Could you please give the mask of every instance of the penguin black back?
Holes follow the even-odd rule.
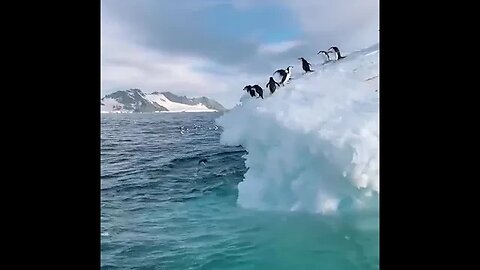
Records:
[[[248,86],[245,86],[243,90],[245,90],[249,93],[251,97],[255,97],[256,95],[255,96],[255,91],[251,85],[246,85]]]
[[[333,49],[335,52],[337,56],[337,60],[339,60],[345,58],[345,56],[342,56],[338,47],[334,46],[333,46],[329,48],[329,50]]]
[[[279,73],[281,76],[282,77],[280,83],[281,84],[283,85],[290,77],[291,73],[290,68],[293,68],[293,66],[288,66],[286,70],[282,69],[280,69],[274,72],[273,75],[276,75],[274,74]]]
[[[273,78],[274,77],[270,77],[269,80],[269,81],[266,85],[270,90],[270,91],[272,95],[275,91],[277,86],[280,86],[280,84],[276,82]]]
[[[329,55],[327,51],[322,50],[318,52],[317,55],[321,53],[327,57],[327,62],[331,60],[330,59]]]
[[[258,93],[261,98],[263,99],[263,89],[258,85],[254,85],[253,88],[255,89],[256,93]]]
[[[306,60],[302,57],[301,58],[297,58],[302,61],[302,69],[306,72],[312,72],[314,71],[310,69],[311,64]]]

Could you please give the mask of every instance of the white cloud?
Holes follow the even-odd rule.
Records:
[[[259,47],[259,53],[264,54],[277,54],[286,52],[294,48],[304,44],[302,41],[294,40],[292,41],[287,41],[269,44],[264,44]]]
[[[350,51],[364,48],[374,43],[378,42],[379,16],[379,0],[298,0],[294,1],[288,0],[283,0],[284,4],[290,8],[297,16],[302,25],[304,31],[312,42],[319,46],[319,49],[327,49],[331,46],[336,45],[345,51]]]
[[[229,61],[220,61],[212,51],[198,50],[181,53],[156,48],[147,42],[152,36],[148,29],[132,23],[132,18],[128,19],[112,10],[102,9],[102,94],[130,88],[139,88],[146,91],[171,91],[177,94],[192,96],[207,96],[216,99],[227,107],[232,107],[243,93],[243,86],[247,84],[265,85],[268,74],[253,75],[249,67],[257,68],[259,59],[264,59],[263,63],[269,63],[279,67],[294,60],[282,54],[286,52],[305,54],[312,53],[314,57],[317,49],[326,49],[333,45],[339,46],[344,53],[368,46],[378,41],[378,0],[300,0],[294,1],[284,0],[283,5],[291,10],[300,23],[301,30],[305,35],[299,38],[303,39],[263,44],[258,47],[252,46],[252,52],[242,52],[246,55],[258,53],[257,57],[251,57],[251,64],[239,65]],[[243,1],[231,0],[230,4],[239,9],[251,9],[262,4],[272,4],[274,1]],[[230,3],[226,0],[210,0],[194,8],[205,8],[209,6]],[[156,35],[167,35],[172,33],[160,32]],[[185,41],[195,43],[195,39]],[[227,49],[233,44],[228,43]]]
[[[131,88],[139,88],[146,92],[161,91],[171,91],[177,94],[191,96],[207,96],[215,99],[227,107],[232,107],[243,93],[243,84],[251,83],[252,78],[228,67],[221,67],[205,58],[189,56],[168,55],[140,44],[142,37],[138,32],[134,32],[117,21],[109,21],[102,29],[102,95],[116,91]],[[223,73],[219,75],[209,72],[202,72],[202,69],[212,68],[223,69]]]

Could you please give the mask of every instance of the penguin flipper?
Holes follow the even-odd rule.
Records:
[[[277,73],[278,73],[282,76],[285,76],[286,74],[285,70],[280,69],[276,71],[272,74],[275,75]]]

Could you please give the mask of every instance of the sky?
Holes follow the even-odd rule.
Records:
[[[176,94],[191,97],[207,96],[216,100],[228,108],[234,107],[243,93],[243,87],[248,84],[258,84],[264,88],[274,70],[292,65],[300,69],[300,61],[296,58],[303,57],[313,64],[324,60],[316,53],[320,50],[326,50],[332,46],[338,46],[343,54],[364,48],[378,42],[379,28],[378,0],[195,0],[102,0],[101,5],[101,85],[101,96],[120,90],[138,88],[147,93],[158,91],[170,91]]]

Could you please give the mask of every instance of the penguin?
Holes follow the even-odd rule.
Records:
[[[279,73],[282,78],[280,82],[281,85],[283,85],[287,82],[288,82],[291,77],[291,71],[290,69],[294,67],[292,66],[288,66],[286,70],[282,69],[280,69],[274,72],[273,75],[276,75],[274,74]]]
[[[246,85],[248,86],[245,86],[243,90],[245,90],[249,93],[251,97],[255,97],[256,95],[255,96],[255,91],[251,85]]]
[[[318,52],[317,55],[321,53],[327,57],[327,61],[326,59],[325,63],[332,61],[331,60],[327,51],[322,50]]]
[[[254,85],[253,88],[254,88],[256,93],[258,93],[259,97],[261,97],[263,100],[263,89],[258,85]]]
[[[309,72],[313,72],[314,71],[310,69],[311,64],[305,60],[302,56],[301,58],[297,58],[302,61],[302,66],[303,70],[307,73]]]
[[[269,81],[266,85],[270,90],[270,91],[272,95],[275,91],[278,85],[279,88],[280,86],[280,84],[276,82],[273,78],[274,77],[271,77],[270,76]]]
[[[209,161],[205,158],[201,159],[198,163],[200,166],[200,164],[204,165]]]
[[[333,49],[335,51],[331,53],[336,53],[337,57],[336,61],[337,60],[339,60],[345,58],[345,56],[342,56],[339,49],[337,48],[339,47],[334,46],[330,47],[328,51],[331,52],[329,51]]]

